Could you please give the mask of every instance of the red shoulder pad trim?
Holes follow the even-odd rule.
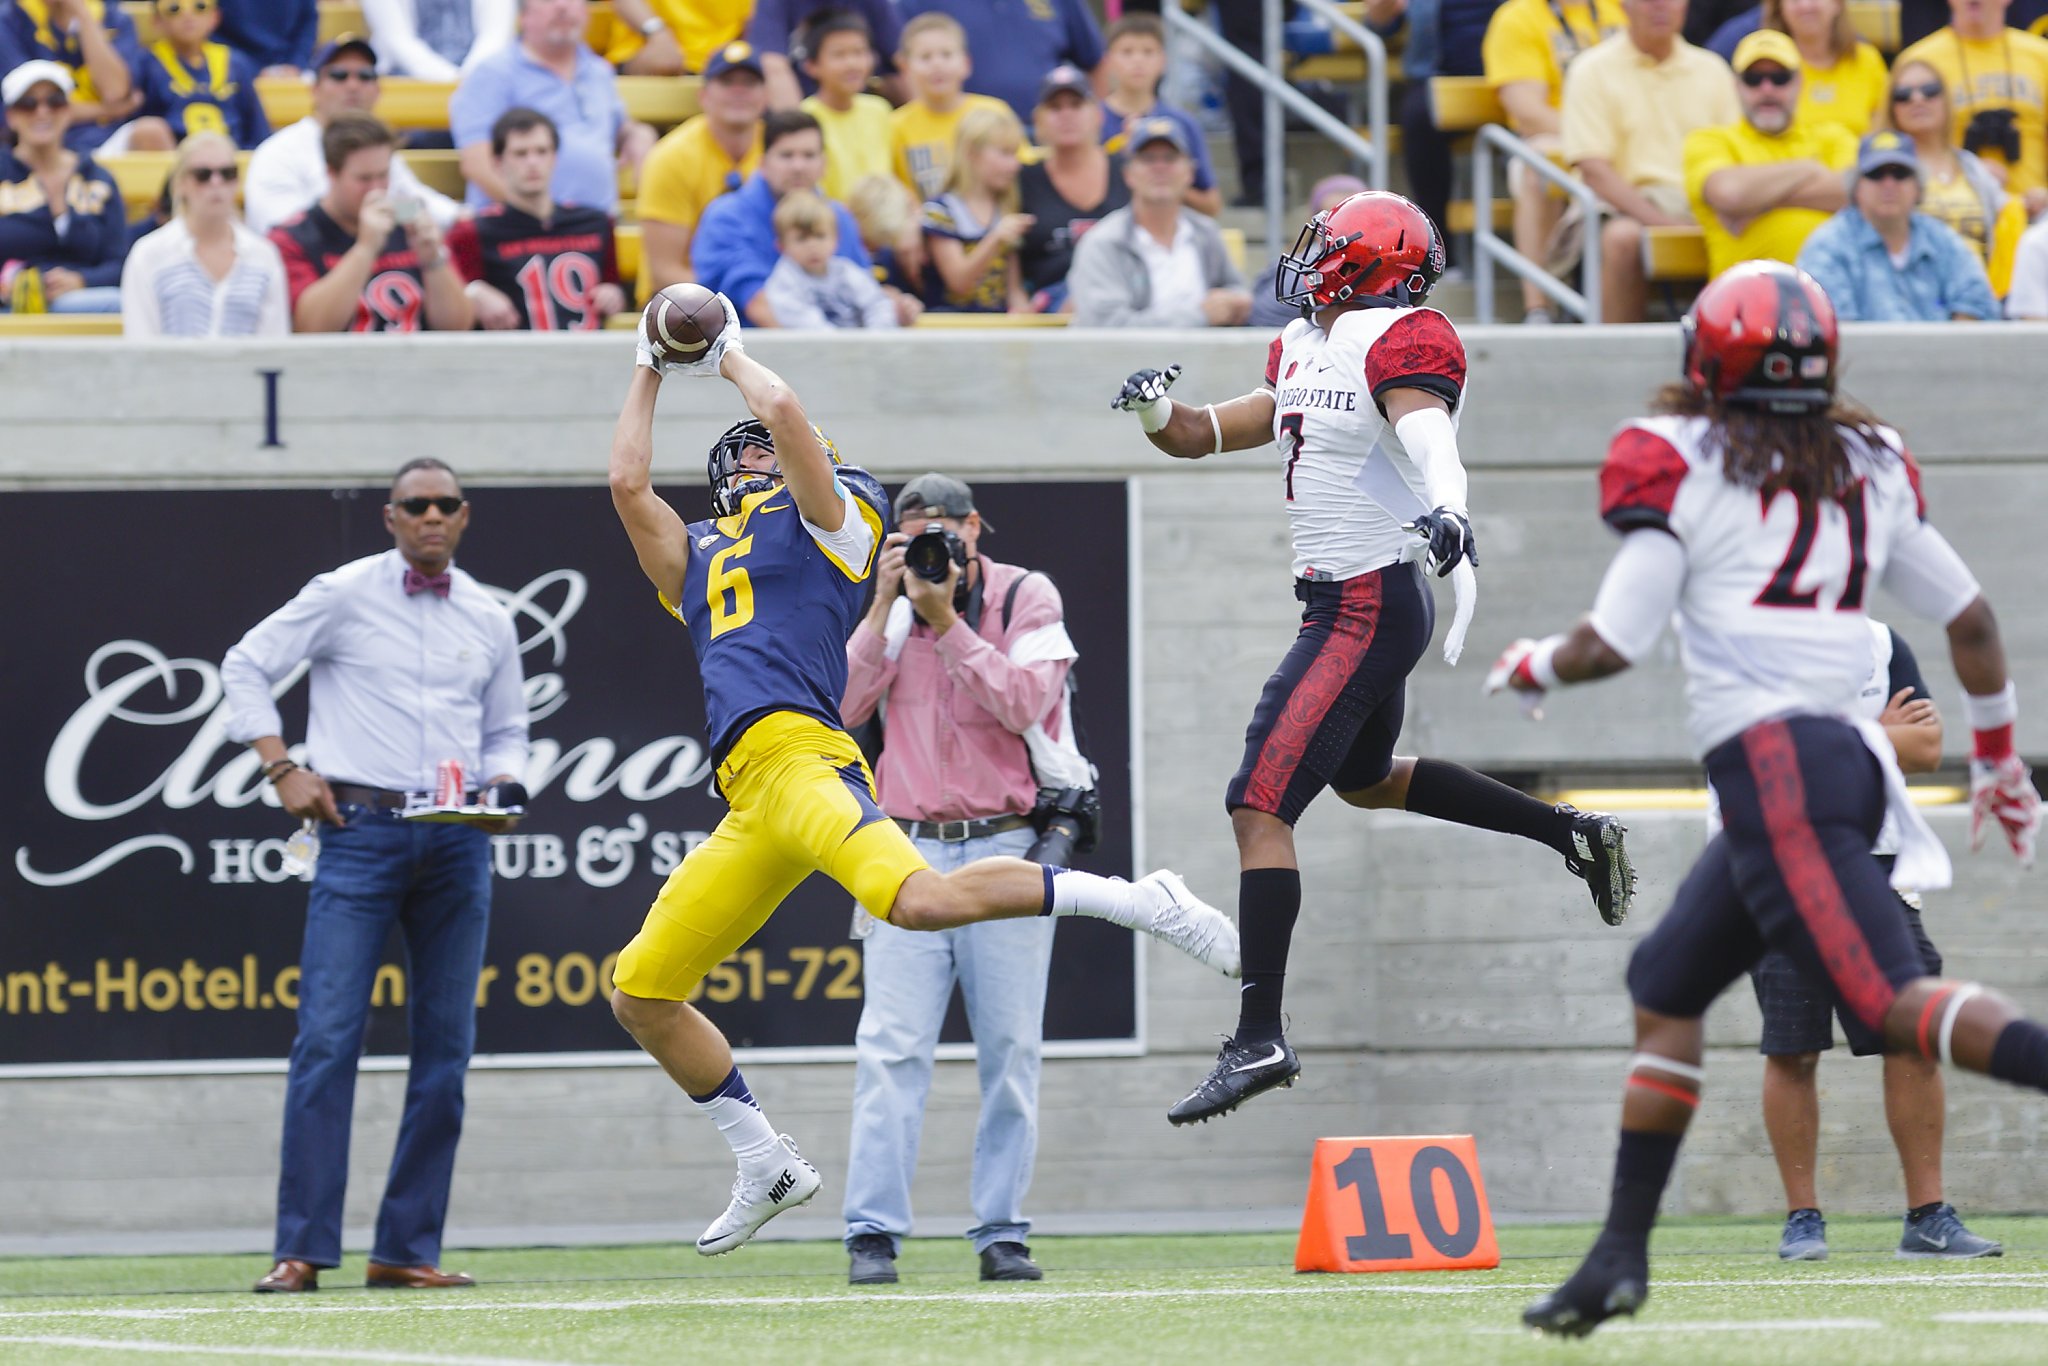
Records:
[[[1466,352],[1456,330],[1445,316],[1431,309],[1417,309],[1394,322],[1370,347],[1365,358],[1365,377],[1369,391],[1377,398],[1384,390],[1395,387],[1416,387],[1438,394],[1454,407],[1465,385],[1467,370]]]
[[[1276,335],[1270,344],[1265,370],[1264,385],[1277,391],[1280,378],[1279,369],[1284,347],[1282,335]]]
[[[1922,522],[1927,519],[1927,503],[1922,484],[1922,471],[1917,461],[1906,446],[1901,442],[1899,449],[1908,481],[1915,499],[1917,515]]]
[[[1685,459],[1669,441],[1641,427],[1624,427],[1613,439],[1600,474],[1601,517],[1616,531],[1625,532],[1646,527],[1670,531],[1669,520],[1677,492],[1689,469]]]

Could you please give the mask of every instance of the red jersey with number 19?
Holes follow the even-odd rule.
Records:
[[[347,331],[356,332],[415,332],[427,330],[424,281],[418,257],[402,229],[395,229],[377,260]],[[328,274],[356,242],[318,203],[304,213],[270,231],[285,263],[291,303],[295,309],[304,290]]]
[[[603,320],[593,296],[601,283],[619,283],[612,218],[601,209],[558,204],[547,223],[520,209],[495,205],[448,230],[448,250],[464,279],[482,279],[503,293],[521,314],[522,326],[534,330],[597,330]]]
[[[1325,330],[1307,318],[1291,322],[1271,344],[1263,387],[1275,394],[1275,438],[1284,458],[1284,494],[1292,524],[1295,575],[1340,581],[1402,561],[1415,540],[1401,525],[1431,510],[1426,484],[1380,407],[1386,390],[1411,386],[1438,395],[1448,404],[1454,429],[1461,413],[1466,374],[1465,349],[1449,319],[1433,309],[1389,307],[1345,311]]]

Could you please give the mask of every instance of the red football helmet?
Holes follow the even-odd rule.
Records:
[[[1445,254],[1441,235],[1425,213],[1401,195],[1383,191],[1363,191],[1317,215],[1302,229],[1292,252],[1282,258],[1276,271],[1275,294],[1281,303],[1316,309],[1353,300],[1396,306],[1420,305],[1445,270]]]
[[[1779,261],[1745,261],[1723,273],[1702,290],[1683,321],[1683,378],[1688,385],[1727,404],[1760,408],[1773,413],[1809,413],[1827,408],[1834,398],[1839,331],[1835,311],[1820,285],[1799,269]]]

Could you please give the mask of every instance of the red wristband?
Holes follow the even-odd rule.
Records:
[[[1973,758],[1992,763],[2000,762],[2014,753],[2013,724],[2008,724],[1974,731]]]

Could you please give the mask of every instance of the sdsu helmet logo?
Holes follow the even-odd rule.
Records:
[[[1819,284],[1795,267],[1776,261],[1750,261],[1731,268],[1704,288],[1683,320],[1683,379],[1688,386],[1719,403],[1781,414],[1805,414],[1826,410],[1834,400],[1838,331],[1834,309]]]

